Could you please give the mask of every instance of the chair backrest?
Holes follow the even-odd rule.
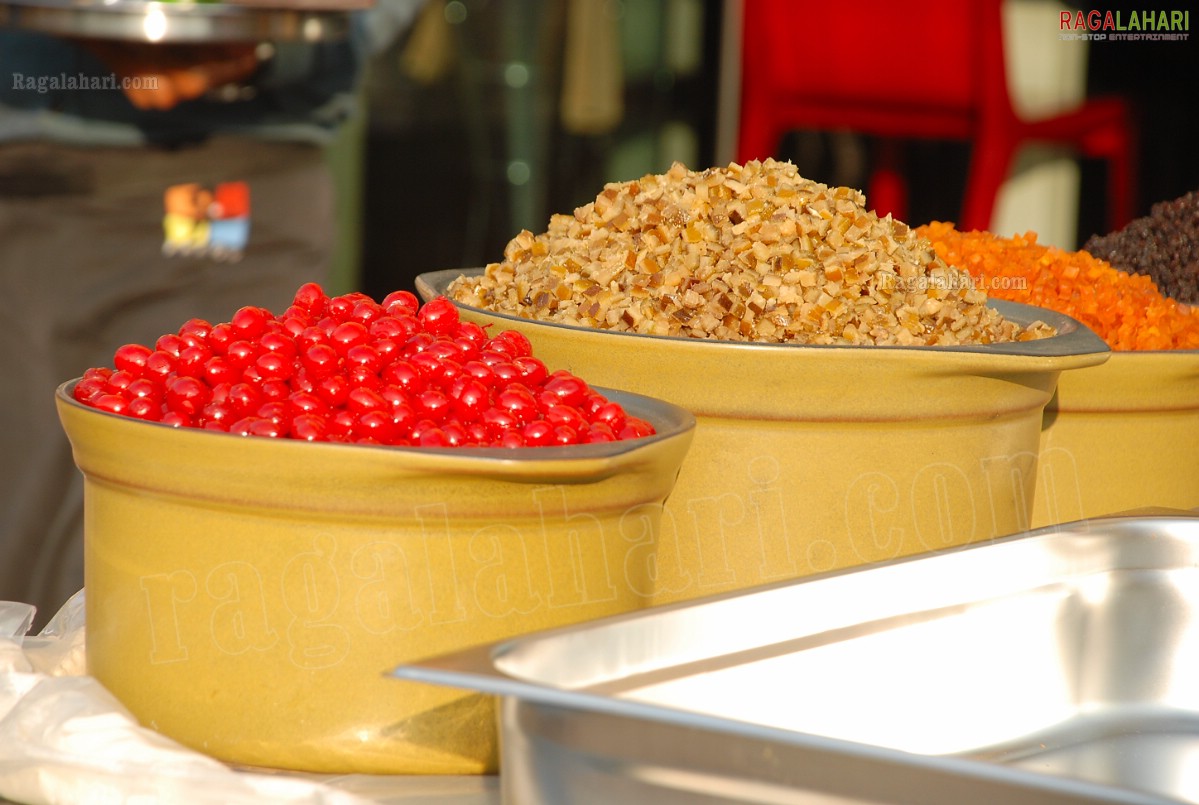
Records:
[[[985,105],[1001,110],[1008,102],[1003,60],[1001,0],[743,0],[742,108],[764,105],[778,109],[792,107],[798,115],[805,107],[822,109],[826,121],[830,110],[845,109],[916,118],[923,113],[977,115]]]

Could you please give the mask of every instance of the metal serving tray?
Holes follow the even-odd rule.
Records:
[[[310,42],[344,39],[348,34],[350,25],[348,12],[369,5],[361,0],[292,0],[286,4],[273,0],[232,0],[228,2],[156,2],[152,0],[0,0],[0,28],[11,27],[55,35],[146,42],[177,43],[217,43],[271,41],[303,41]]]
[[[528,805],[611,803],[1039,803],[1199,803],[1199,518],[1194,513],[1157,511],[1058,526],[945,552],[644,611],[506,641],[401,667],[399,677],[499,694],[503,801]]]

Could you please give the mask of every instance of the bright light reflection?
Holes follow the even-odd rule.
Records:
[[[151,42],[158,42],[162,40],[166,33],[167,25],[167,20],[163,11],[157,4],[153,4],[147,10],[143,22],[143,31],[146,39]]]
[[[1068,718],[1075,713],[1074,692],[1063,667],[1069,647],[1063,647],[1054,619],[1061,592],[1016,597],[958,614],[726,668],[699,672],[681,679],[650,685],[624,694],[630,698],[753,723],[927,754],[964,752],[1017,738]]]

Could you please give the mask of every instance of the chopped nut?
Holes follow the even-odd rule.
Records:
[[[863,194],[851,188],[826,186],[801,177],[791,163],[768,160],[694,172],[677,162],[667,173],[606,186],[593,202],[577,208],[572,215],[554,215],[543,235],[522,231],[505,248],[503,262],[490,264],[482,276],[456,279],[448,291],[453,299],[485,309],[543,320],[632,332],[714,339],[850,345],[987,343],[1042,338],[1056,333],[1040,321],[1023,329],[986,306],[986,291],[976,288],[969,275],[938,258],[930,245],[905,224],[867,210]]]

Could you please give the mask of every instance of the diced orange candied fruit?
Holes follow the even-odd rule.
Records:
[[[1199,349],[1199,307],[1185,305],[1163,295],[1150,277],[1121,271],[1083,251],[1072,252],[1039,244],[1035,232],[1005,237],[984,231],[959,232],[952,223],[935,221],[916,229],[918,236],[928,239],[939,257],[949,264],[968,271],[990,297],[1039,306],[1069,315],[1089,327],[1116,351]]]

